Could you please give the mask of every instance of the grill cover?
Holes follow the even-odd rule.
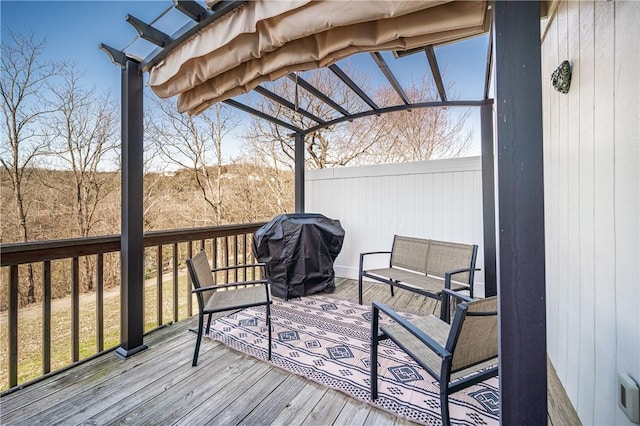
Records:
[[[332,293],[335,289],[335,273],[332,264],[342,248],[345,232],[338,220],[329,219],[320,214],[284,214],[276,217],[255,232],[253,240],[253,252],[258,261],[266,264],[267,279],[271,287],[272,294],[285,300],[321,292]]]

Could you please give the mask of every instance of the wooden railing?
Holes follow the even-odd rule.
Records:
[[[3,389],[12,388],[64,370],[74,365],[116,348],[116,346],[105,348],[105,255],[120,252],[120,235],[0,245],[0,265],[8,281],[7,310],[6,319],[2,325],[6,330],[8,352],[5,357],[8,365],[2,367],[8,374],[8,378],[0,385]],[[155,299],[155,307],[148,306],[145,301],[145,309],[155,309],[155,323],[147,333],[155,330],[170,322],[175,322],[193,315],[190,278],[182,270],[185,259],[193,254],[195,242],[198,250],[206,249],[215,267],[253,263],[251,245],[253,232],[265,223],[245,224],[147,232],[144,236],[145,256],[151,258],[152,267],[147,269],[147,276],[155,276],[155,291],[151,293]],[[20,267],[42,264],[38,272],[38,289],[41,296],[41,375],[34,377],[32,373],[19,383],[19,312]],[[52,328],[52,261],[68,262],[67,270],[70,280],[70,362],[52,372],[52,332],[61,332]],[[95,285],[95,325],[95,353],[81,358],[81,311],[80,292],[81,286],[80,259],[89,259],[93,266]],[[169,297],[173,300],[170,318],[165,318],[163,306]],[[169,296],[166,289],[165,271],[171,273]],[[235,270],[233,279],[238,279],[238,274],[253,272]],[[168,267],[163,268],[167,256],[170,261]],[[180,288],[179,281],[181,276],[185,286]],[[82,327],[88,326],[83,318]],[[150,287],[148,279],[145,287]]]

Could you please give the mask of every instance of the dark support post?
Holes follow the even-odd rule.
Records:
[[[126,358],[147,348],[143,343],[144,324],[143,287],[144,270],[143,219],[143,79],[138,62],[128,59],[122,69],[122,120],[121,161],[122,165],[121,182],[121,344],[115,353]]]
[[[547,396],[544,213],[543,149],[541,83],[540,2],[520,1],[497,1],[493,3],[495,28],[497,153],[498,243],[498,283],[500,326],[500,363],[501,425],[547,425]]]
[[[497,292],[496,265],[496,244],[495,221],[495,187],[493,132],[493,104],[488,104],[481,107],[480,111],[481,115],[481,138],[483,205],[484,267],[485,289],[485,297],[495,296]]]
[[[295,213],[305,213],[305,144],[304,134],[296,133],[295,136]]]

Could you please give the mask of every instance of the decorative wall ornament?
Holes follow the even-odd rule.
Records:
[[[551,79],[554,88],[561,93],[566,94],[569,90],[571,82],[571,66],[568,60],[564,60],[552,74]]]

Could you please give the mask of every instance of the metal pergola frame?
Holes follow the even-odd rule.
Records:
[[[468,101],[448,101],[433,45],[394,54],[398,57],[417,52],[425,53],[440,97],[440,101],[412,103],[380,53],[374,51],[371,56],[403,103],[389,107],[380,107],[336,64],[327,67],[372,109],[352,114],[295,73],[286,76],[338,112],[342,116],[327,122],[261,86],[253,91],[312,120],[316,124],[304,130],[230,98],[223,103],[291,130],[295,141],[295,206],[297,212],[304,212],[304,135],[335,124],[368,116],[413,109],[456,106],[479,107],[481,112],[481,135],[483,204],[484,264],[486,295],[499,295],[501,423],[506,424],[547,424],[546,320],[545,291],[544,211],[540,35],[540,3],[525,1],[498,1],[491,5],[493,33],[489,39],[485,74],[483,99]],[[132,16],[126,18],[142,38],[158,47],[142,61],[101,43],[100,47],[122,70],[122,252],[121,345],[116,352],[125,359],[146,348],[143,342],[143,242],[142,202],[143,148],[142,75],[188,38],[223,15],[243,5],[248,1],[229,0],[217,2],[210,11],[193,0],[176,0],[174,7],[190,18],[190,22],[171,36]],[[492,69],[495,69],[495,102],[489,96]],[[494,159],[494,130],[497,157]]]

